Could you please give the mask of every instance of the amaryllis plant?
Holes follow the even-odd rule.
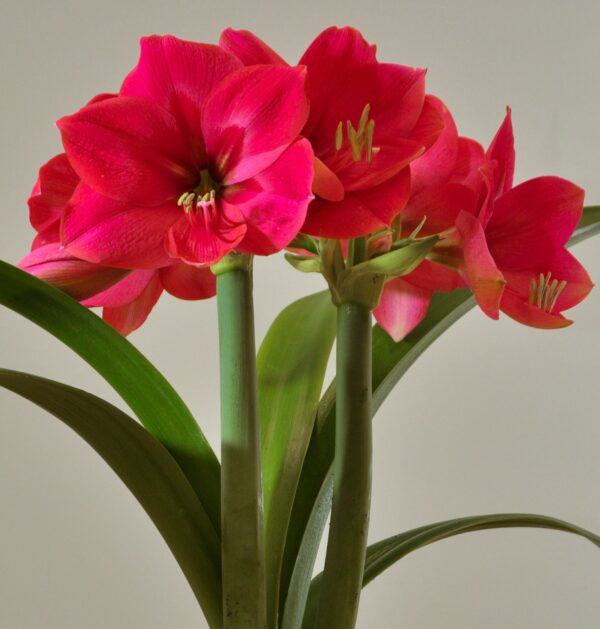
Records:
[[[572,324],[567,313],[593,289],[589,275],[567,248],[600,230],[600,207],[584,207],[584,190],[558,176],[542,176],[514,185],[515,153],[510,109],[487,146],[460,135],[451,113],[440,98],[427,93],[425,70],[377,60],[376,50],[356,29],[328,28],[311,43],[298,62],[287,61],[251,32],[225,29],[217,46],[155,35],[142,39],[140,59],[116,93],[102,93],[57,122],[63,150],[42,166],[28,202],[30,222],[36,232],[30,251],[16,266],[0,265],[0,301],[53,334],[95,368],[119,393],[139,421],[83,390],[25,373],[0,370],[0,384],[48,410],[83,437],[117,473],[151,517],[182,569],[212,629],[351,629],[355,626],[361,588],[406,554],[435,541],[474,530],[515,526],[552,528],[578,534],[600,546],[600,537],[573,524],[537,514],[498,514],[467,517],[426,525],[367,546],[371,481],[371,425],[373,414],[410,365],[440,334],[475,304],[492,320],[503,314],[522,324],[551,330]],[[216,297],[219,317],[221,392],[221,450],[219,459],[177,392],[124,337],[143,324],[164,290],[185,301]],[[322,274],[324,291],[298,299],[277,316],[256,355],[253,324],[252,257],[283,253],[290,270]],[[313,576],[317,550],[330,516],[324,572]],[[323,393],[325,370],[336,341],[336,378]],[[102,308],[103,321],[85,307]]]

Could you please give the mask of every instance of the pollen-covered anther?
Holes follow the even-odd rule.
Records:
[[[368,163],[371,161],[373,155],[379,151],[379,147],[373,145],[375,121],[369,117],[370,113],[370,104],[366,104],[362,112],[356,129],[350,120],[346,120],[346,135],[353,159],[356,161],[363,159],[363,153]],[[344,125],[341,120],[336,127],[335,138],[335,147],[336,151],[340,151],[344,144]]]
[[[529,303],[548,313],[552,313],[559,296],[567,284],[565,280],[559,281],[556,279],[551,279],[551,271],[546,274],[540,273],[538,281],[534,278],[531,281],[529,289]]]

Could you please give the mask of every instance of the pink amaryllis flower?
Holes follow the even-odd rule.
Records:
[[[42,167],[29,199],[30,221],[38,233],[32,244],[32,251],[18,263],[19,267],[62,290],[88,307],[103,307],[103,319],[125,336],[143,324],[164,289],[175,296],[184,299],[204,299],[215,295],[215,278],[209,268],[199,268],[171,259],[168,266],[159,269],[139,270],[112,267],[80,259],[68,251],[59,240],[61,221],[73,197],[81,184],[79,178],[72,168],[65,154],[60,154],[51,159]]]
[[[311,235],[340,239],[346,239],[364,236],[389,225],[407,201],[410,188],[410,175],[406,167],[432,144],[444,126],[436,107],[430,105],[424,94],[425,70],[378,62],[375,46],[368,44],[358,31],[350,27],[342,28],[331,27],[319,34],[298,62],[306,67],[308,75],[307,85],[310,104],[310,114],[302,132],[310,141],[315,153],[315,176],[313,188],[316,198],[311,204],[302,231]],[[246,64],[264,63],[285,64],[282,58],[251,32],[226,29],[220,39],[221,47],[233,53]]]
[[[584,191],[573,183],[562,178],[549,176],[532,179],[511,188],[514,166],[513,137],[509,111],[488,152],[491,166],[486,174],[490,191],[486,201],[477,216],[467,212],[460,212],[456,222],[464,256],[463,273],[481,308],[489,316],[497,320],[500,310],[521,323],[538,328],[559,328],[572,324],[561,313],[582,301],[594,286],[585,269],[566,248],[566,244],[580,220],[583,208]]]
[[[83,182],[62,219],[62,239],[68,250],[81,259],[117,267],[150,269],[168,265],[173,258],[194,265],[212,264],[233,250],[254,254],[271,254],[288,244],[303,223],[311,194],[313,155],[308,141],[297,138],[308,116],[304,69],[264,65],[244,67],[236,57],[216,46],[183,41],[170,36],[142,38],[140,62],[125,80],[117,97],[90,104],[58,122],[69,161]]]

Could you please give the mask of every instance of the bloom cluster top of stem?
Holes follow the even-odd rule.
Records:
[[[366,285],[376,286],[365,298],[382,328],[399,341],[424,318],[434,292],[470,287],[481,309],[493,319],[502,311],[521,323],[543,328],[563,327],[571,322],[560,313],[579,303],[592,288],[591,278],[564,246],[581,218],[584,194],[578,186],[558,177],[540,177],[512,186],[515,159],[510,109],[487,150],[474,140],[459,135],[451,113],[440,99],[425,92],[425,70],[377,61],[376,50],[356,29],[331,27],[315,38],[296,65],[288,63],[250,31],[224,30],[218,46],[163,36],[142,38],[140,59],[116,94],[100,94],[75,113],[58,120],[64,151],[43,165],[29,200],[30,220],[38,235],[19,266],[64,290],[89,307],[103,307],[103,318],[125,335],[142,324],[164,290],[181,299],[205,299],[215,294],[215,279],[210,267],[229,254],[268,255],[288,248],[288,259],[298,268],[323,272],[336,299],[363,299]]]

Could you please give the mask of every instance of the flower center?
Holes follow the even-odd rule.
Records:
[[[529,291],[529,303],[551,314],[559,296],[567,284],[565,280],[559,282],[557,279],[551,280],[551,271],[545,275],[541,273],[537,282],[535,277],[531,281]]]
[[[181,195],[177,201],[177,205],[181,206],[186,214],[201,209],[215,209],[215,199],[220,186],[210,175],[206,168],[200,172],[200,182],[193,190],[189,190]]]
[[[373,138],[375,123],[373,119],[369,118],[370,110],[370,104],[367,104],[364,108],[360,117],[357,128],[355,128],[350,120],[346,120],[346,132],[347,140],[351,150],[352,156],[355,161],[362,161],[364,151],[367,162],[370,162],[373,154],[378,152],[379,147],[373,147]],[[340,120],[336,129],[335,138],[335,147],[336,151],[340,151],[344,144],[344,122]]]

